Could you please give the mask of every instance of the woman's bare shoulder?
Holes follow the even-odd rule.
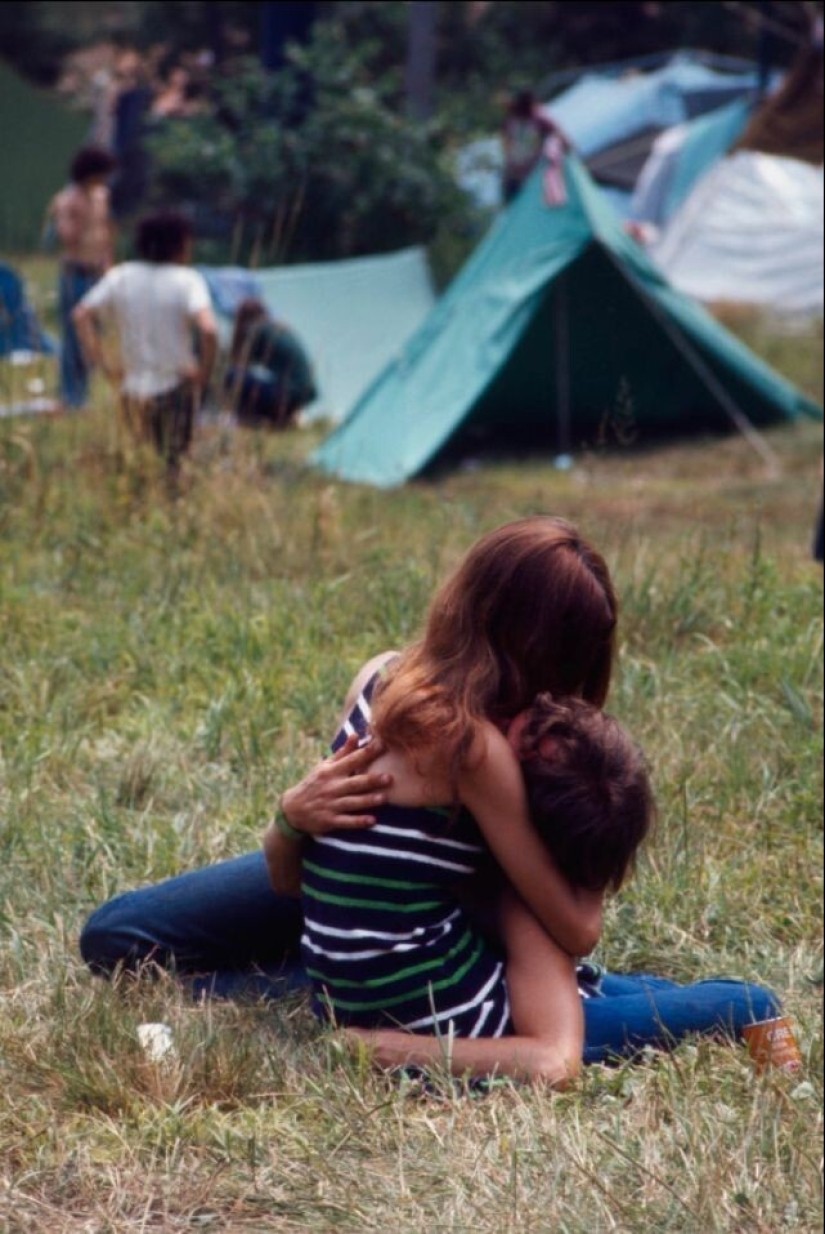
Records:
[[[475,722],[472,738],[466,761],[467,770],[471,772],[486,764],[497,766],[503,760],[508,763],[516,758],[505,734],[490,720],[482,719]]]

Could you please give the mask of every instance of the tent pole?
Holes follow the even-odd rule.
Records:
[[[570,367],[568,296],[567,275],[564,271],[556,282],[555,303],[557,412],[557,449],[559,466],[569,465],[571,446]]]
[[[730,420],[764,462],[771,476],[778,476],[781,472],[778,457],[758,430],[725,389],[687,337],[661,310],[659,306],[637,279],[619,264],[608,245],[603,245],[603,250],[620,272],[630,278],[642,298],[665,331],[684,353],[696,372],[712,390]]]

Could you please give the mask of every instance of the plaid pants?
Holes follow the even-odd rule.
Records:
[[[141,440],[152,442],[158,453],[172,470],[178,468],[182,455],[186,453],[192,442],[196,404],[196,390],[193,382],[187,379],[171,389],[151,398],[142,399],[127,395],[122,396],[125,419],[132,430]]]

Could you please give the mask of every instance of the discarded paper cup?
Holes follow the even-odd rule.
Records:
[[[798,1072],[802,1067],[802,1058],[790,1020],[786,1017],[777,1017],[749,1025],[743,1029],[743,1035],[758,1071],[762,1072],[771,1067],[790,1073]]]
[[[153,1062],[157,1062],[174,1057],[174,1043],[171,1029],[164,1023],[145,1023],[137,1026],[137,1033],[140,1044],[149,1060]]]

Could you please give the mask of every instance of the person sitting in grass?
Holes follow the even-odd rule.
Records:
[[[330,836],[330,844],[356,830],[364,844],[393,791],[411,810],[458,800],[473,814],[507,880],[519,894],[519,928],[508,937],[508,968],[526,974],[516,987],[531,990],[526,1011],[511,1007],[519,1032],[544,1042],[534,1056],[534,1072],[550,1079],[571,1074],[574,1037],[585,1064],[636,1054],[645,1046],[668,1048],[693,1033],[739,1038],[749,1024],[776,1016],[779,1003],[770,991],[738,981],[714,980],[683,986],[657,976],[604,974],[579,1003],[573,959],[588,955],[600,937],[604,892],[571,885],[532,825],[521,767],[506,734],[541,693],[602,707],[607,697],[614,663],[617,603],[607,565],[595,549],[565,520],[540,516],[512,522],[482,537],[434,597],[422,637],[390,665],[372,704],[359,704],[379,737],[363,747],[349,718],[363,689],[388,657],[371,660],[356,678],[343,714],[345,743],[282,796],[278,819],[265,833],[263,850],[118,896],[92,913],[81,935],[81,953],[94,972],[105,974],[155,965],[174,970],[200,996],[276,998],[311,981],[299,957],[304,924],[300,900],[275,892],[270,879],[293,890],[306,837]],[[392,785],[405,759],[432,750],[431,761],[421,765],[432,775],[438,767],[437,793],[425,788],[426,776]],[[464,1053],[458,1066],[480,1073],[502,1068],[501,1055],[470,1058]],[[559,991],[563,992],[566,1019],[547,1029]],[[400,1051],[407,1060],[415,1043],[406,1035]],[[446,827],[442,839],[464,841]],[[507,1049],[506,1038],[491,1041],[494,1049]],[[584,1015],[584,1046],[577,1036]],[[433,1037],[424,1052],[440,1046]],[[461,1047],[481,1051],[471,1040]],[[392,905],[403,889],[394,887]]]

